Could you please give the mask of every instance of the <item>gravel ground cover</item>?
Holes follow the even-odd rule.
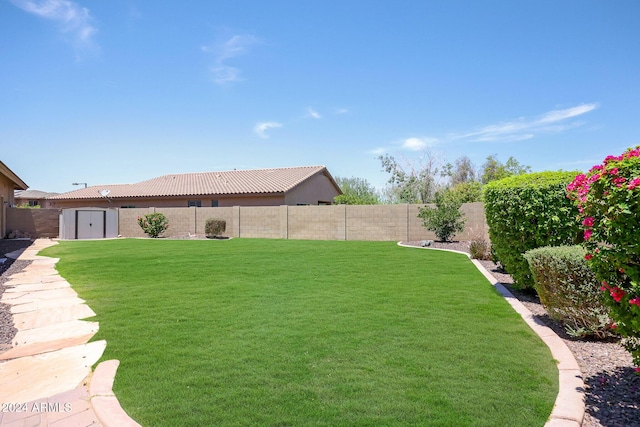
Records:
[[[25,248],[32,244],[32,240],[20,240],[0,239],[0,259],[5,258],[4,262],[0,262],[0,299],[6,287],[4,285],[10,276],[21,271],[31,262],[29,261],[18,261],[10,258],[6,258],[4,254],[20,249]],[[11,342],[17,331],[13,326],[13,322],[12,317],[9,311],[9,306],[0,302],[0,352],[11,348]]]
[[[573,353],[583,373],[586,388],[585,395],[586,413],[582,427],[640,427],[640,376],[634,372],[631,355],[615,340],[603,341],[573,338],[566,333],[562,324],[551,319],[535,294],[514,289],[512,277],[491,261],[480,261],[483,266],[499,281],[509,289],[530,311],[558,334]],[[439,249],[449,249],[469,253],[469,241],[456,241],[454,242],[433,242],[431,247]],[[408,244],[419,246],[421,242],[404,242]]]

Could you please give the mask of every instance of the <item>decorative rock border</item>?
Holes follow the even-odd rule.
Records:
[[[462,254],[470,258],[472,262],[523,319],[527,324],[541,339],[549,348],[557,364],[559,375],[559,391],[553,409],[545,427],[581,427],[585,412],[584,393],[585,388],[582,373],[576,360],[572,353],[563,341],[553,330],[537,319],[533,315],[514,295],[484,268],[480,262],[471,258],[468,253],[454,250],[415,246],[398,243],[398,246],[421,249],[438,250]]]

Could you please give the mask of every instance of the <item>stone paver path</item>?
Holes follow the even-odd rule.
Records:
[[[130,419],[122,409],[111,389],[118,364],[116,360],[99,363],[94,373],[91,368],[101,357],[106,347],[106,340],[88,343],[98,330],[98,323],[81,319],[93,317],[94,313],[55,269],[56,259],[38,256],[39,250],[58,243],[48,239],[39,239],[26,249],[12,253],[6,256],[33,261],[22,272],[12,275],[6,285],[6,289],[0,301],[11,306],[15,326],[18,331],[12,342],[14,347],[0,354],[0,427],[57,426],[74,427],[97,426],[140,426]]]

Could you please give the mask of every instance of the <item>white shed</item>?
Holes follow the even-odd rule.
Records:
[[[114,238],[118,236],[118,210],[113,208],[72,208],[70,209],[63,209],[60,215],[60,238],[69,240],[76,239],[91,239]]]

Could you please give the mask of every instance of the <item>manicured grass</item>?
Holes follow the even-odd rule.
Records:
[[[126,240],[66,242],[48,249],[42,254],[61,258],[57,268],[96,312],[101,329],[95,338],[108,340],[104,360],[115,358],[121,361],[114,389],[124,409],[143,426],[263,425],[268,426],[370,426],[405,425],[464,426],[542,426],[550,413],[558,390],[556,367],[549,351],[465,256],[446,252],[401,248],[393,243],[235,239],[227,241]]]

